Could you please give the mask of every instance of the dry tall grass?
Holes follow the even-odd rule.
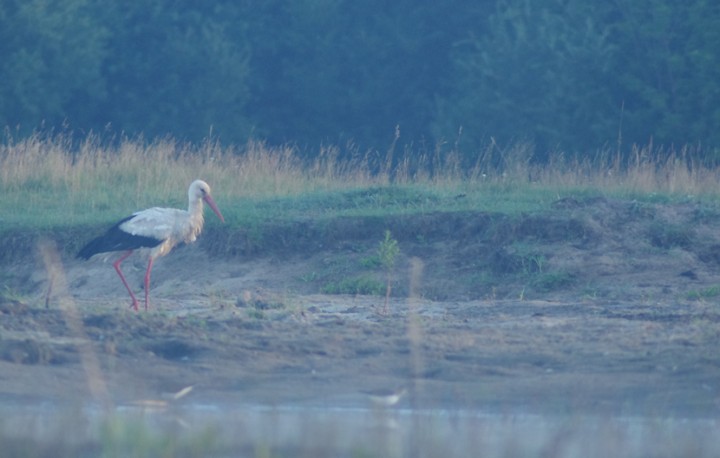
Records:
[[[160,203],[184,204],[184,186],[200,176],[222,193],[223,199],[260,198],[385,185],[416,185],[440,190],[496,192],[500,189],[527,190],[550,188],[554,190],[595,189],[605,193],[663,193],[687,195],[716,195],[719,171],[696,160],[698,154],[688,148],[669,150],[647,146],[634,148],[629,158],[603,150],[589,159],[572,158],[560,153],[553,154],[547,164],[539,165],[532,164],[533,147],[521,143],[502,150],[492,143],[473,158],[453,152],[421,153],[407,150],[398,155],[391,150],[383,157],[371,154],[355,155],[355,159],[341,161],[338,148],[324,148],[310,160],[304,159],[298,150],[292,146],[271,147],[252,141],[242,147],[226,146],[210,141],[199,145],[185,144],[169,138],[148,142],[141,139],[125,139],[111,145],[104,144],[98,137],[90,135],[79,143],[64,135],[45,136],[36,135],[20,140],[6,140],[0,147],[0,211],[9,212],[29,204],[64,217],[67,224],[80,219],[88,212],[101,213],[111,208],[118,213]]]

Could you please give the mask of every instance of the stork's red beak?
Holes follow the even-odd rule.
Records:
[[[223,223],[225,222],[224,218],[217,206],[212,197],[208,194],[203,198],[204,200],[210,207],[218,217]]]

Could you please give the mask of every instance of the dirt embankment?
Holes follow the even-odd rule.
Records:
[[[86,399],[99,396],[116,403],[154,397],[193,384],[192,400],[210,402],[359,404],[367,401],[366,390],[408,387],[407,401],[420,406],[471,406],[504,410],[641,412],[710,415],[718,411],[720,368],[720,315],[715,296],[720,290],[720,215],[696,204],[666,205],[599,199],[583,200],[561,199],[546,214],[513,216],[483,213],[440,213],[379,218],[346,218],[321,222],[305,221],[245,230],[209,227],[198,244],[181,248],[156,264],[151,292],[152,311],[137,313],[128,310],[129,300],[111,265],[98,260],[79,262],[64,254],[58,266],[68,287],[52,289],[45,307],[49,275],[39,257],[19,257],[17,253],[34,250],[34,238],[16,234],[3,255],[5,289],[0,300],[0,397],[6,399]],[[392,296],[386,311],[384,294],[388,276],[376,254],[385,230],[389,230],[400,248],[391,273]],[[126,273],[139,292],[144,261],[126,262]],[[80,233],[46,234],[60,245],[76,246]],[[77,327],[69,309],[78,312]]]

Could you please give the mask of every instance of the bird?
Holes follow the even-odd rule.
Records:
[[[377,407],[392,407],[400,401],[407,392],[407,388],[402,387],[392,390],[382,389],[367,391],[363,391],[363,394],[367,395],[373,405]]]
[[[121,270],[120,264],[136,250],[148,252],[148,263],[144,278],[145,298],[145,311],[149,309],[149,290],[150,276],[154,260],[169,253],[178,244],[195,242],[202,230],[204,224],[203,203],[207,203],[223,224],[224,218],[212,197],[210,187],[205,181],[198,179],[191,183],[188,190],[189,210],[155,207],[140,211],[120,220],[103,234],[87,243],[77,254],[77,258],[88,260],[98,253],[124,252],[113,264],[115,269],[131,297],[132,301],[131,307],[138,312],[138,301]]]

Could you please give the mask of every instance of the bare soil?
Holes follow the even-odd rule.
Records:
[[[582,413],[702,416],[716,416],[720,405],[720,309],[718,302],[720,279],[720,214],[699,204],[656,204],[600,199],[560,199],[546,214],[512,216],[482,213],[440,213],[379,218],[345,218],[322,222],[306,221],[248,229],[211,225],[196,244],[180,248],[156,263],[152,278],[150,311],[132,312],[127,294],[108,260],[79,261],[72,258],[73,241],[92,238],[94,231],[60,231],[41,235],[53,243],[38,243],[39,237],[14,234],[3,255],[0,306],[0,399],[6,402],[107,402],[114,405],[161,399],[191,385],[194,390],[178,402],[330,406],[367,406],[372,390],[408,389],[400,405],[474,408],[497,412]],[[391,296],[385,305],[386,274],[377,260],[377,248],[387,228],[401,248],[391,275]],[[140,298],[145,260],[140,255],[125,262],[125,271]],[[54,259],[52,245],[61,249]]]

